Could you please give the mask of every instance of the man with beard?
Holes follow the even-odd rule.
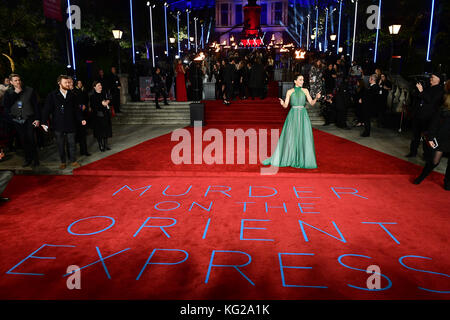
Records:
[[[72,78],[66,75],[60,75],[57,79],[57,81],[59,88],[51,92],[47,97],[43,113],[42,122],[43,122],[42,127],[47,133],[48,129],[47,124],[51,115],[52,116],[51,123],[55,136],[61,163],[59,169],[66,169],[66,138],[67,140],[69,157],[72,168],[77,168],[81,166],[76,160],[76,148],[75,137],[78,123],[84,126],[86,125],[86,120],[82,118],[82,114],[77,104],[76,96],[70,91],[71,89]]]

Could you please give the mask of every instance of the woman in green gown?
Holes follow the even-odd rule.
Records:
[[[317,168],[315,153],[314,142],[311,124],[305,105],[306,100],[313,106],[320,97],[320,93],[317,94],[314,100],[310,96],[308,89],[302,88],[304,81],[303,75],[297,75],[294,81],[295,87],[287,91],[285,100],[279,99],[281,104],[284,108],[288,107],[290,102],[292,107],[286,118],[278,144],[275,151],[271,157],[263,161],[263,165],[270,165],[280,167],[290,167],[312,169]]]

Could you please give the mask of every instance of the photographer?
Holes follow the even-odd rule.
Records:
[[[440,83],[442,78],[441,74],[436,72],[431,74],[430,81],[430,87],[424,88],[423,84],[419,82],[415,85],[419,92],[419,104],[412,118],[412,129],[413,137],[410,146],[410,152],[405,157],[416,157],[422,133],[428,129],[431,121],[434,116],[438,111],[442,103],[444,91]],[[424,156],[427,161],[431,155],[431,150],[424,140],[423,144]]]
[[[426,133],[426,141],[433,150],[432,158],[428,159],[422,173],[414,180],[414,184],[420,184],[439,164],[442,157],[445,152],[450,152],[450,81],[447,81],[445,85],[445,94],[443,106],[436,114],[432,120],[429,130]],[[447,161],[447,166],[444,181],[444,189],[448,191],[450,190],[450,161]]]

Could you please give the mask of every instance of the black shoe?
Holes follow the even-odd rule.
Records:
[[[27,160],[23,163],[22,167],[26,167],[31,166],[32,162],[32,160]]]
[[[351,127],[346,126],[342,128],[345,130],[351,130]]]
[[[0,197],[0,203],[9,201],[9,198],[4,197]]]
[[[409,154],[405,155],[405,157],[412,158],[412,157],[416,157],[417,155],[418,154],[408,153]]]
[[[87,152],[85,153],[80,154],[86,156],[91,156],[91,154]]]
[[[112,149],[108,146],[106,146],[105,148],[106,150],[110,150]]]
[[[413,183],[413,184],[417,185],[421,183],[423,180],[423,178],[419,176],[419,177],[414,180]]]
[[[169,103],[165,102],[164,101],[164,105],[169,105]]]
[[[368,137],[371,135],[367,133],[363,133],[362,132],[361,137]]]
[[[159,105],[155,107],[157,108],[155,109],[162,109]]]
[[[450,184],[444,184],[444,190],[450,191]]]

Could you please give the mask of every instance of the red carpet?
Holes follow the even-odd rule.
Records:
[[[259,164],[225,165],[174,165],[171,161],[171,148],[178,143],[170,141],[170,135],[162,136],[76,170],[74,176],[15,176],[5,191],[12,201],[0,207],[0,241],[4,244],[0,254],[0,299],[448,299],[450,290],[449,215],[450,197],[441,187],[443,175],[435,174],[418,187],[409,181],[420,171],[420,167],[323,132],[314,131],[319,169],[313,170],[282,168],[276,176],[259,176]],[[243,117],[253,109],[244,109],[252,103],[241,103],[242,109],[236,105],[235,118],[244,120],[241,125],[229,121],[227,126],[218,127],[222,133],[226,128],[264,128]],[[68,290],[64,276],[69,265],[81,266],[81,290]],[[379,266],[381,274],[380,291],[368,291],[366,283],[369,276],[365,271],[370,264]],[[275,106],[262,102],[262,111]],[[227,108],[212,104],[206,107]]]

